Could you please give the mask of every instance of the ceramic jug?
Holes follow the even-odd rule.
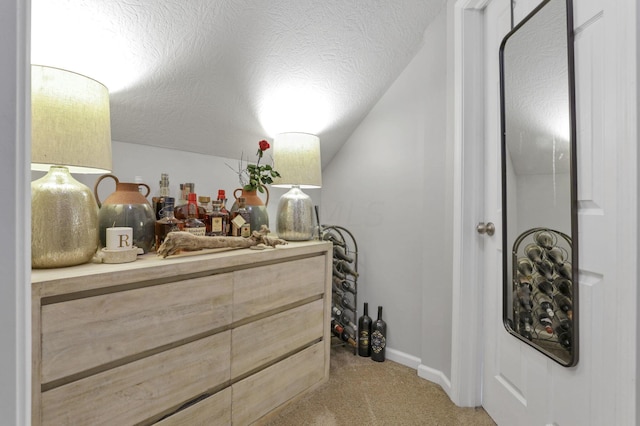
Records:
[[[150,194],[150,187],[143,183],[121,183],[116,176],[111,174],[106,174],[99,177],[94,187],[94,195],[100,208],[98,215],[100,240],[103,247],[106,247],[106,228],[113,227],[133,227],[133,244],[146,253],[154,249],[155,232],[154,234],[155,215],[151,206],[146,197]],[[99,184],[106,178],[112,178],[116,185],[116,190],[101,203],[98,193]],[[146,194],[140,193],[140,187],[144,188]]]
[[[267,206],[269,201],[269,192],[266,186],[262,185],[263,188],[266,194],[266,199],[264,203],[258,195],[257,190],[249,191],[242,188],[237,188],[233,194],[236,201],[234,203],[231,209],[231,213],[238,210],[238,198],[244,197],[246,201],[245,205],[250,214],[251,219],[250,222],[251,232],[260,230],[263,224],[269,227],[269,218],[267,210]]]

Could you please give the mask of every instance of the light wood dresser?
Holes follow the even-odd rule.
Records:
[[[181,425],[245,425],[253,423],[326,380],[329,372],[330,312],[332,245],[325,242],[300,242],[272,249],[197,252],[164,259],[148,254],[131,263],[115,265],[91,264],[59,269],[32,271],[32,372],[32,425],[132,425],[136,424]]]

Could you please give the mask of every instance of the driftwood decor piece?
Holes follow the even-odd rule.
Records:
[[[168,256],[176,254],[181,251],[195,251],[205,249],[230,248],[230,249],[245,248],[257,248],[274,247],[278,245],[287,245],[286,241],[281,239],[267,236],[270,231],[264,224],[259,231],[253,231],[250,237],[207,236],[196,236],[188,232],[182,231],[170,232],[157,250],[157,255],[165,258]]]

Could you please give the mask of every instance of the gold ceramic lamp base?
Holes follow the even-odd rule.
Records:
[[[32,205],[32,268],[55,268],[76,265],[89,262],[96,252],[98,245],[98,207],[91,190],[86,186],[72,177],[67,167],[52,166],[48,173],[43,177],[31,183]]]

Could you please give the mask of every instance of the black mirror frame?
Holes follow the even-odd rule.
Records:
[[[528,15],[505,36],[501,44],[499,52],[500,70],[500,107],[501,129],[502,217],[503,280],[503,324],[508,333],[534,348],[564,367],[573,367],[578,363],[579,355],[579,341],[578,277],[578,220],[577,181],[576,120],[575,74],[574,51],[573,12],[572,0],[545,0]],[[507,176],[506,147],[507,140],[506,129],[504,58],[504,51],[507,41],[513,35],[537,13],[552,1],[566,1],[566,19],[569,99],[570,141],[570,186],[571,208],[570,216],[571,228],[572,296],[573,300],[572,333],[572,348],[570,360],[566,361],[515,332],[509,323],[508,317],[509,296],[514,293],[509,290],[512,285],[508,270],[508,265],[512,260],[512,249],[508,241],[507,225],[507,189],[506,180]]]

